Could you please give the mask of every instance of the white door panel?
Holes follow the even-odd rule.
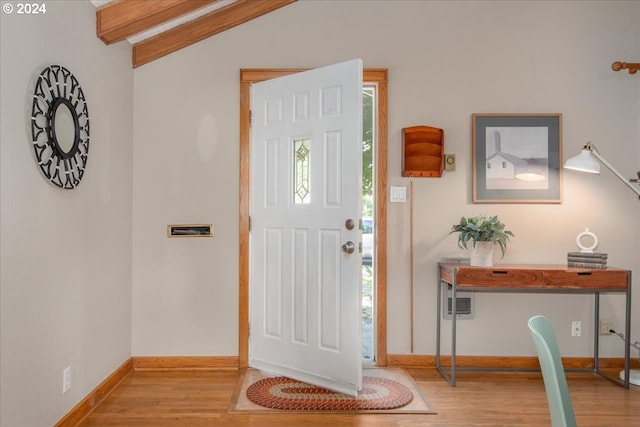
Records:
[[[362,62],[355,60],[256,84],[252,88],[250,303],[250,366],[354,395],[361,387],[360,257],[357,250],[350,255],[340,249],[345,242],[351,241],[358,247],[360,230],[345,228],[345,221],[350,218],[358,223],[361,203]]]

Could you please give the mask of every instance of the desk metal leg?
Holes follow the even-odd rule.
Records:
[[[441,373],[441,335],[440,337],[441,329],[442,301],[442,285],[440,268],[438,268],[437,279],[437,308],[436,331],[436,369]]]
[[[456,286],[457,279],[454,279],[452,286],[452,313],[451,320],[452,324],[451,337],[451,379],[450,384],[455,387],[456,383],[456,334],[457,312],[457,284]]]
[[[600,293],[595,291],[594,297],[595,295],[594,324],[594,372],[597,373],[599,372],[599,330],[600,330],[599,326],[600,320],[599,310],[600,302]]]
[[[594,315],[595,319],[594,348],[594,372],[603,377],[621,385],[628,390],[630,387],[629,377],[630,371],[630,351],[631,343],[630,339],[631,315],[631,274],[629,271],[629,281],[626,294],[625,315],[624,372],[624,380],[619,379],[601,371],[599,363],[599,318],[600,292],[595,292],[595,311]]]
[[[451,285],[453,290],[452,301],[452,312],[453,316],[452,331],[451,362],[450,373],[447,373],[447,368],[442,366],[441,353],[441,334],[442,304],[443,292],[442,288],[445,286],[450,286],[450,284],[442,281],[440,269],[438,269],[437,278],[437,295],[436,344],[436,369],[441,375],[451,386],[455,386],[455,346],[456,328],[455,324],[456,316],[456,297],[455,274],[454,275],[454,284]]]
[[[628,389],[630,386],[630,366],[631,328],[631,290],[632,288],[631,271],[629,271],[628,276],[628,283],[626,295],[626,302],[625,325],[625,353],[624,370],[625,374],[624,383],[624,387]]]

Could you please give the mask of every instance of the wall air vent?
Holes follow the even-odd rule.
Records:
[[[456,307],[457,319],[474,319],[474,292],[456,292]],[[443,306],[447,309],[443,311],[443,317],[446,319],[452,319],[452,304],[453,300],[452,295],[452,290],[449,288],[444,296]]]

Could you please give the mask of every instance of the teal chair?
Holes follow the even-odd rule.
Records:
[[[555,333],[551,324],[547,318],[541,315],[537,315],[529,319],[528,324],[538,355],[544,381],[552,424],[552,427],[577,427],[574,411],[570,397],[564,369],[562,363]]]

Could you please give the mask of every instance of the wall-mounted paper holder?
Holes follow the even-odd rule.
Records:
[[[444,130],[428,126],[414,126],[402,129],[403,139],[403,177],[441,177],[444,163],[443,159],[444,155]]]

